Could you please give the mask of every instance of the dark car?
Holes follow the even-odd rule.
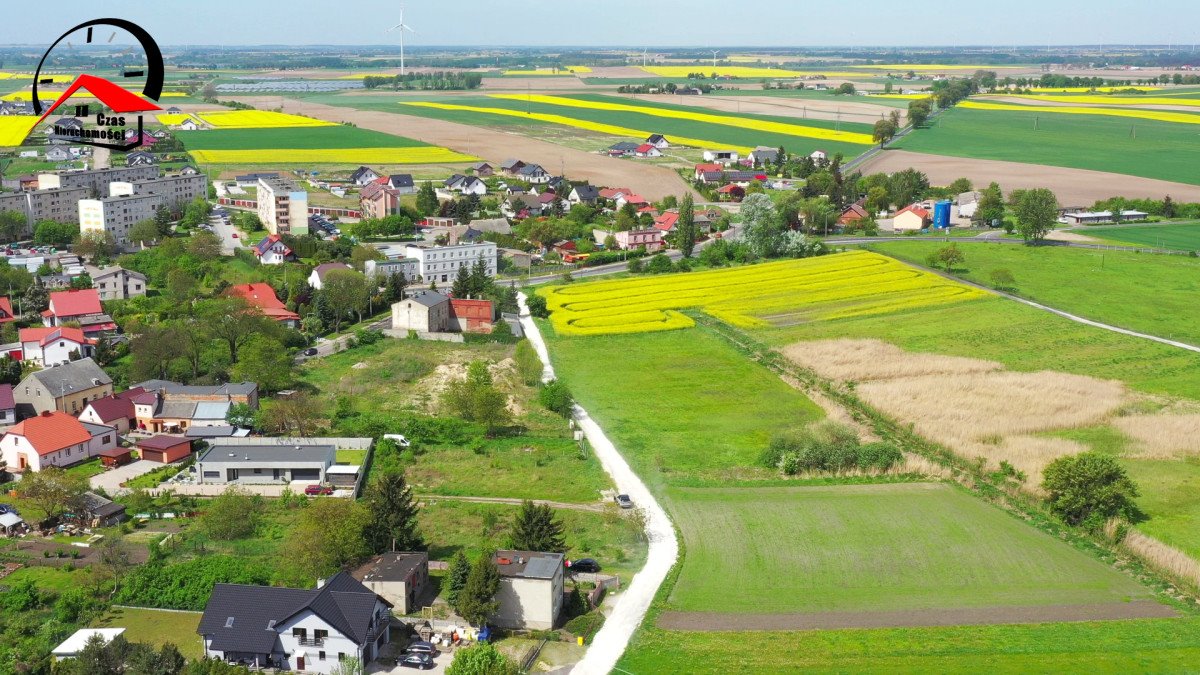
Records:
[[[418,654],[430,656],[436,655],[438,652],[436,648],[431,642],[425,641],[417,641],[409,645],[405,650],[405,654]]]
[[[305,487],[305,495],[332,495],[333,491],[332,487],[317,484],[313,484]]]
[[[315,348],[311,347],[303,350],[301,355],[308,356],[315,356],[319,351]]]
[[[422,653],[412,653],[405,656],[398,661],[398,665],[411,668],[420,669],[431,669],[435,667],[434,659],[428,654]]]
[[[597,573],[602,569],[595,559],[587,558],[582,559],[571,562],[570,566],[570,570],[574,572],[591,573]]]

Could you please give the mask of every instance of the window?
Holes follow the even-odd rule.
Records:
[[[318,658],[321,662],[326,660],[326,652],[324,651],[319,651],[318,654]]]
[[[345,660],[347,654],[339,652],[338,657],[338,661],[341,662]]]
[[[302,628],[292,628],[292,636],[301,640],[306,639],[307,635],[306,629]]]
[[[111,442],[111,435],[105,435],[102,440],[102,443],[107,444]]]
[[[314,629],[314,639],[322,640],[328,637],[328,631],[323,629]]]

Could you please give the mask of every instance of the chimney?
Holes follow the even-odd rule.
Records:
[[[326,580],[322,578],[321,578],[316,581],[318,582],[317,583],[316,588],[319,589],[323,588],[325,584]]]

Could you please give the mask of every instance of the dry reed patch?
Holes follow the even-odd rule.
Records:
[[[1170,575],[1186,580],[1195,585],[1200,585],[1200,563],[1190,557],[1186,553],[1130,528],[1121,542],[1122,547],[1129,551],[1153,567]]]
[[[969,459],[984,458],[987,470],[998,470],[1001,461],[1005,461],[1027,476],[1022,486],[1028,491],[1037,494],[1042,494],[1041,486],[1044,468],[1051,462],[1061,457],[1078,454],[1088,450],[1087,446],[1076,441],[1058,438],[1025,435],[1005,436],[997,443],[975,442],[960,442],[952,447],[957,453]]]
[[[1158,415],[1140,415],[1115,418],[1113,423],[1115,427],[1134,441],[1128,456],[1151,459],[1177,459],[1184,456],[1200,455],[1200,418],[1200,414],[1160,414]]]
[[[793,344],[781,350],[785,357],[816,372],[823,377],[836,380],[860,382],[942,374],[953,375],[997,371],[1003,368],[1002,364],[984,360],[934,354],[908,353],[894,345],[880,340],[866,339],[836,339]]]

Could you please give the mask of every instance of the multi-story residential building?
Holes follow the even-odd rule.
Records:
[[[27,376],[14,388],[14,399],[19,417],[26,417],[44,412],[58,410],[74,415],[80,414],[90,401],[113,394],[112,380],[90,357],[34,372]]]
[[[401,194],[396,190],[378,182],[373,182],[360,189],[360,207],[364,218],[382,218],[399,212]]]
[[[85,187],[38,190],[0,194],[0,211],[16,211],[24,214],[26,219],[26,227],[20,236],[25,237],[31,236],[33,224],[46,219],[66,223],[78,222],[78,201],[89,197],[90,191]]]
[[[270,234],[287,234],[300,235],[308,233],[308,201],[307,192],[301,189],[289,179],[260,177],[257,184],[257,209],[260,220]]]
[[[124,299],[146,295],[147,279],[142,273],[116,266],[101,269],[96,275],[92,276],[93,286],[102,301]]]
[[[405,247],[406,257],[416,259],[418,276],[421,281],[443,283],[452,282],[460,267],[471,267],[482,257],[485,263],[488,276],[494,278],[497,268],[497,248],[494,242],[481,241],[476,243],[461,244],[453,246],[427,246],[410,244]]]
[[[162,200],[161,196],[150,194],[137,195],[115,196],[97,199],[80,199],[78,203],[78,214],[81,233],[95,232],[110,233],[118,244],[122,245],[128,241],[128,232],[138,222],[153,219]]]
[[[117,183],[110,186],[110,194],[114,196],[125,195],[155,195],[161,198],[163,204],[173,207],[182,207],[196,198],[207,196],[207,177],[202,173],[169,175],[158,178]]]
[[[493,560],[499,570],[501,584],[495,598],[499,605],[491,620],[494,625],[506,628],[537,630],[548,630],[553,629],[562,607],[564,583],[564,556],[558,553],[502,550],[493,553]]]
[[[106,169],[93,169],[62,171],[53,173],[43,173],[38,175],[38,190],[65,188],[86,188],[92,198],[102,198],[110,196],[109,187],[112,182],[128,182],[155,179],[159,176],[159,169],[155,164],[130,167],[118,167]]]
[[[416,280],[419,276],[419,261],[414,258],[405,257],[380,261],[369,260],[364,263],[364,273],[367,277],[375,279],[376,283],[382,284],[386,282],[387,278],[397,273],[402,273],[407,281]]]

